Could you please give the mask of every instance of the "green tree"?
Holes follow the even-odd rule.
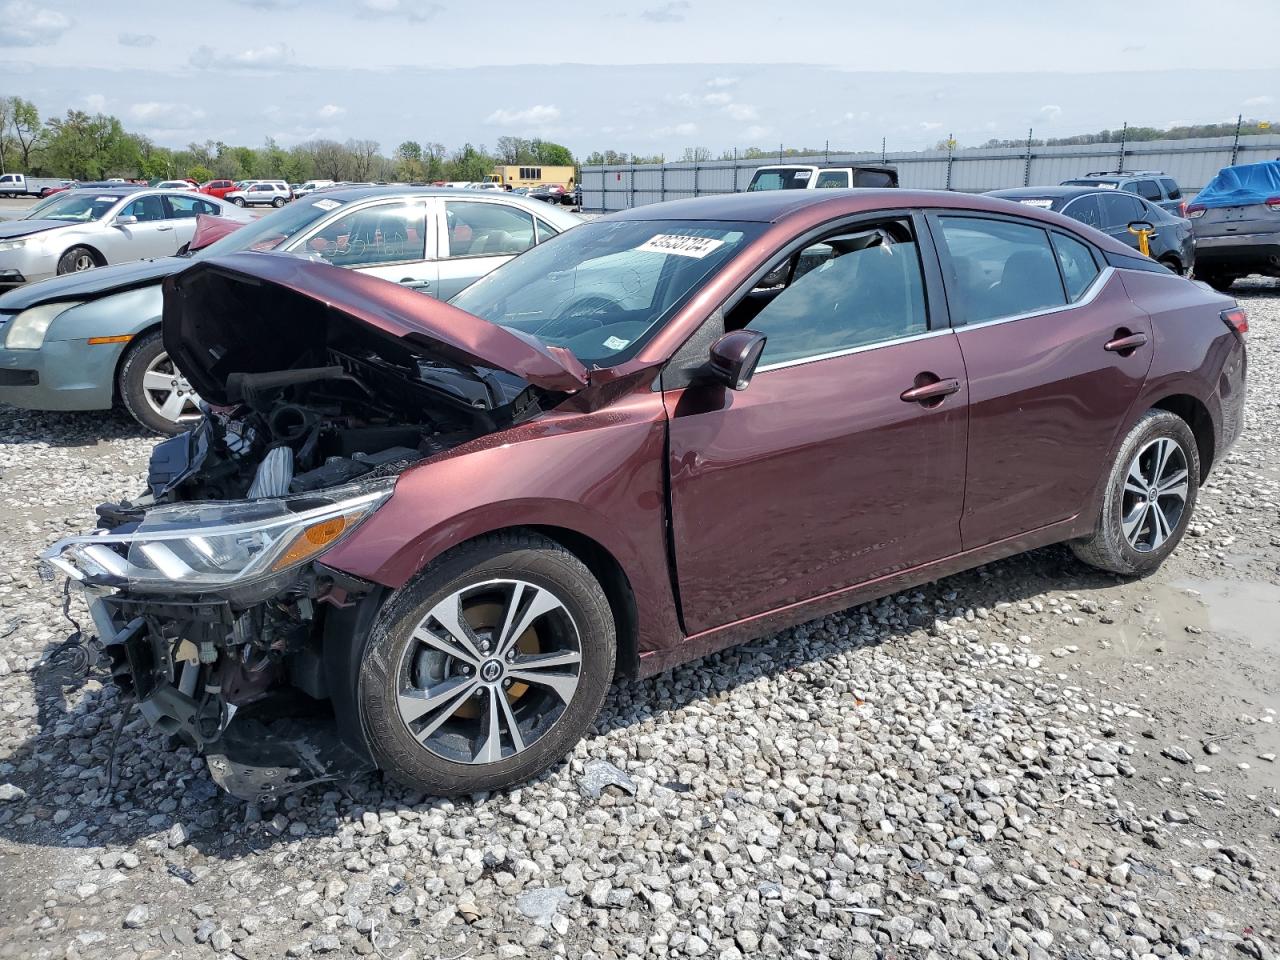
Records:
[[[530,159],[533,162],[544,165],[572,166],[575,162],[571,151],[563,145],[549,141],[535,139],[530,142],[530,149],[533,155]]]
[[[41,154],[43,171],[81,179],[99,179],[109,175],[137,175],[141,157],[137,143],[127,136],[118,118],[100,114],[92,116],[83,111],[68,110],[65,118],[52,118],[46,126],[46,137]]]
[[[39,146],[44,137],[45,131],[36,108],[30,101],[16,96],[5,98],[5,111],[16,155],[15,159],[24,171],[32,166],[32,154]]]
[[[198,164],[193,164],[187,168],[186,176],[200,183],[204,183],[215,178],[214,171],[208,167]]]
[[[447,179],[457,181],[483,181],[491,172],[494,165],[494,159],[485,149],[483,145],[477,148],[468,142],[460,150],[455,150],[445,165],[445,174]]]

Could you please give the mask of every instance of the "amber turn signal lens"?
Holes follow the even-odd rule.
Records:
[[[272,566],[273,571],[288,568],[317,554],[338,540],[348,527],[349,516],[341,516],[320,521],[304,529],[297,537],[294,542],[279,558]]]
[[[90,345],[97,345],[123,343],[127,343],[133,338],[132,335],[117,335],[111,336],[94,337],[88,338],[87,343]]]

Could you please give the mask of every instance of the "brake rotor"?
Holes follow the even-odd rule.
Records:
[[[493,602],[479,602],[464,608],[463,615],[477,636],[490,640],[491,646],[503,622],[504,606]],[[516,648],[519,653],[528,655],[540,653],[541,649],[535,628],[531,626],[517,639]],[[455,711],[455,717],[474,719],[480,717],[480,704],[475,700],[468,700]],[[514,704],[524,696],[529,688],[527,684],[514,681],[505,690],[509,703]]]

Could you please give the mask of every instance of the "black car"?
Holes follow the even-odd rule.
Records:
[[[1176,273],[1187,276],[1194,266],[1195,246],[1191,223],[1134,194],[1119,190],[1074,186],[1045,186],[1006,189],[991,191],[990,195],[1057,212],[1093,227],[1135,248],[1139,246],[1139,236],[1129,231],[1129,224],[1145,221],[1155,227],[1155,233],[1149,237],[1150,255]]]
[[[1127,171],[1096,171],[1078,178],[1062,181],[1062,186],[1099,187],[1113,189],[1135,194],[1176,216],[1185,216],[1187,204],[1175,179],[1158,170]]]

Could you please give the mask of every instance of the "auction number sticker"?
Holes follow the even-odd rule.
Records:
[[[321,200],[314,201],[312,205],[328,212],[342,205],[340,202],[330,199],[319,199]]]
[[[706,257],[725,244],[723,240],[706,237],[658,234],[636,248],[638,251],[660,253],[700,259]]]

